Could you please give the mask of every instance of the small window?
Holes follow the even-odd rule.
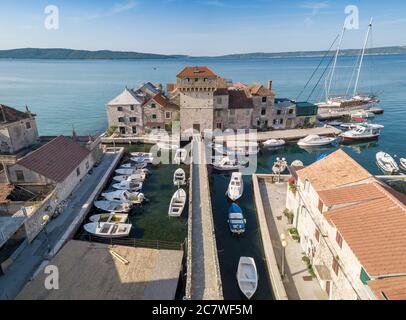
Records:
[[[80,176],[80,169],[79,166],[76,170],[77,176]]]
[[[277,115],[281,115],[281,110],[277,110]]]
[[[343,240],[343,239],[340,233],[337,231],[336,236],[336,241],[340,248],[342,248]]]
[[[123,111],[123,107],[117,107],[117,111],[121,111],[119,112]]]
[[[190,78],[186,78],[186,81],[189,82],[190,82]]]
[[[130,110],[132,111],[136,110],[135,109],[134,105],[131,105]]]
[[[156,108],[156,104],[154,103],[152,103],[151,106],[151,108]]]
[[[167,119],[171,119],[171,112],[165,112],[165,118]]]
[[[157,119],[157,115],[156,114],[152,114],[152,119],[155,119],[153,120]]]
[[[135,117],[130,117],[130,122],[137,122],[137,118]]]
[[[315,238],[319,243],[320,239],[320,231],[317,229],[315,229]]]
[[[18,182],[23,182],[25,180],[24,176],[24,172],[21,170],[17,170],[15,171],[16,177]]]
[[[266,115],[266,109],[262,109],[261,111],[261,115],[264,115],[262,116]]]
[[[324,205],[322,201],[320,200],[322,199],[319,199],[318,208],[321,213],[323,212],[323,207]]]
[[[135,126],[132,127],[132,132],[133,134],[137,134],[137,127]]]
[[[258,128],[260,125],[260,121],[258,119],[257,124]]]
[[[30,129],[31,127],[31,123],[30,122],[26,122],[26,129]]]
[[[195,82],[199,81],[198,80],[198,78],[195,78]]]
[[[273,122],[274,125],[278,124],[277,123],[277,119],[274,119]]]
[[[339,270],[339,266],[338,262],[336,258],[333,258],[332,268],[336,275],[338,276]]]
[[[204,78],[204,82],[205,82],[209,79],[206,78]]]
[[[262,101],[264,104],[267,100],[267,97],[262,97]]]
[[[304,190],[307,192],[309,192],[310,188],[310,183],[308,179],[305,179],[304,186]]]
[[[293,111],[293,109],[289,109],[289,114],[293,114],[294,109]]]
[[[219,122],[216,124],[216,128],[218,129],[222,129],[222,124],[223,123]]]
[[[282,120],[281,118],[279,121],[279,124],[283,124],[284,122],[283,118]]]
[[[125,122],[125,118],[123,117],[119,117],[118,120],[118,122]]]

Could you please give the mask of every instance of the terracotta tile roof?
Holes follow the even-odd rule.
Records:
[[[266,88],[262,85],[260,84],[256,84],[256,83],[248,86],[248,88],[251,94],[254,95],[265,96],[269,96],[273,95],[272,91]]]
[[[11,123],[22,120],[27,119],[35,115],[29,112],[23,112],[8,106],[1,104],[0,105],[0,124],[9,123]]]
[[[406,300],[406,276],[401,276],[397,277],[392,277],[369,281],[368,285],[379,300],[387,300],[385,299],[394,300]]]
[[[176,90],[176,84],[172,83],[168,83],[166,86],[166,91],[167,93],[172,92],[175,90]]]
[[[246,92],[243,90],[229,90],[229,108],[232,109],[249,108],[253,108],[253,102],[251,98],[247,97]]]
[[[17,164],[36,172],[56,182],[63,182],[80,164],[85,158],[89,155],[90,151],[82,147],[71,139],[63,136],[59,136],[48,143],[19,160]]]
[[[193,67],[185,67],[177,76],[178,78],[191,77],[217,77],[217,75],[211,70],[206,66],[195,66]]]
[[[239,89],[243,89],[247,88],[247,85],[243,83],[240,82],[238,83],[233,84],[233,87]]]
[[[373,176],[353,159],[344,152],[343,150],[339,149],[326,157],[296,172],[302,181],[308,179],[316,191],[326,190],[362,182],[368,179],[374,180]]]
[[[165,108],[169,103],[169,101],[160,93],[159,93],[153,97],[153,100],[163,107]]]
[[[8,198],[14,189],[14,186],[11,184],[4,183],[0,183],[0,203],[5,203],[9,201],[9,199]]]
[[[369,275],[373,277],[384,276],[406,273],[406,233],[402,231],[406,230],[406,206],[379,184],[375,182],[375,186],[382,194],[384,197],[347,207],[333,210],[325,213],[326,219],[337,228],[344,239]]]
[[[374,183],[370,183],[354,185],[345,187],[326,190],[319,191],[318,194],[323,203],[327,206],[341,205],[348,204],[353,204],[381,198],[385,196],[378,188],[376,182]]]

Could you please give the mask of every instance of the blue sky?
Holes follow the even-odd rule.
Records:
[[[360,29],[347,32],[343,45],[344,48],[360,48],[370,16],[374,16],[373,46],[406,45],[406,1],[402,0],[377,1],[373,0],[349,0],[345,1],[321,0],[252,0],[102,0],[85,2],[77,0],[0,0],[0,49],[28,47],[58,47],[94,50],[105,49],[172,54],[205,55],[218,55],[232,53],[257,52],[272,52],[306,50],[322,50],[327,48],[340,30],[346,17],[344,10],[347,5],[358,5],[360,16]],[[50,4],[58,6],[60,13],[60,30],[45,30],[44,25],[45,14],[43,9]]]

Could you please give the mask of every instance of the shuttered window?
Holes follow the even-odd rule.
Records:
[[[336,241],[340,248],[342,248],[343,239],[339,232],[337,230],[336,237]]]
[[[315,237],[318,242],[320,241],[320,233],[318,229],[315,229]]]
[[[322,199],[319,199],[318,208],[321,213],[323,212],[323,205],[324,205],[322,201],[320,200]]]
[[[338,276],[339,270],[339,266],[338,262],[336,258],[333,258],[332,268],[336,275]]]

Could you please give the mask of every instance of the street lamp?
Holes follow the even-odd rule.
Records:
[[[283,232],[280,236],[282,248],[282,256],[281,271],[281,275],[283,279],[285,276],[285,251],[288,244],[286,240],[286,236]]]
[[[42,218],[42,224],[41,224],[44,228],[43,227],[45,235],[47,244],[48,252],[48,254],[51,250],[50,244],[47,231],[46,228],[46,226],[50,219],[49,215],[44,215]]]

